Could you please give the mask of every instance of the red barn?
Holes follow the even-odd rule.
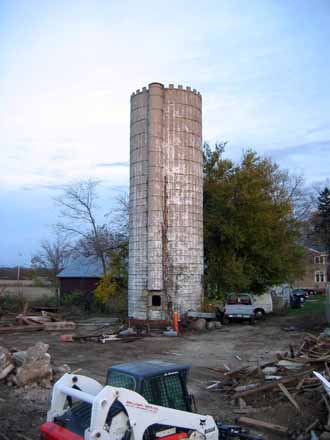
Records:
[[[101,260],[94,257],[79,257],[71,261],[65,269],[58,273],[57,277],[60,283],[60,294],[61,298],[65,295],[75,292],[79,292],[86,295],[87,297],[91,297],[96,287],[103,275],[103,269]]]

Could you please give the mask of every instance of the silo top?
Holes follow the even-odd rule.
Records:
[[[182,85],[178,85],[176,88],[174,84],[170,83],[167,88],[166,86],[165,88],[164,84],[157,82],[153,82],[148,85],[148,89],[147,87],[143,87],[140,91],[140,89],[138,89],[130,95],[132,97],[142,93],[146,92],[151,88],[155,87],[159,87],[165,89],[170,89],[186,91],[190,92],[201,97],[201,94],[196,89],[192,89],[190,86],[186,86],[185,89]]]

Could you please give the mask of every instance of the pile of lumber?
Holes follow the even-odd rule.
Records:
[[[29,314],[27,312],[28,307],[27,303],[24,306],[22,313],[16,316],[15,321],[9,325],[0,325],[0,335],[3,334],[18,332],[41,331],[43,330],[48,331],[56,331],[71,330],[75,329],[76,325],[73,321],[65,321],[61,316],[56,313],[47,312],[41,309],[39,313]]]
[[[322,433],[324,438],[330,438],[330,405],[329,396],[325,391],[320,381],[312,372],[317,371],[330,381],[330,330],[329,334],[316,336],[311,334],[306,334],[300,346],[296,348],[290,345],[289,350],[284,353],[279,353],[273,361],[255,366],[243,365],[239,369],[231,370],[227,367],[211,369],[217,372],[217,380],[206,388],[212,391],[220,391],[222,395],[235,402],[236,406],[235,413],[240,416],[237,420],[240,424],[244,424],[261,429],[269,430],[293,439],[311,439],[311,432]],[[283,426],[245,416],[252,414],[261,414],[265,408],[274,408],[275,404],[283,405],[283,402],[287,402],[291,409],[295,419],[300,421],[300,428],[289,426]],[[311,408],[319,414],[311,420]]]

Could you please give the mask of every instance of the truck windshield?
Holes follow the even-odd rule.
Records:
[[[228,297],[227,302],[228,305],[234,305],[239,304],[246,305],[250,305],[252,304],[251,297],[248,295],[242,295],[238,296],[234,296]]]

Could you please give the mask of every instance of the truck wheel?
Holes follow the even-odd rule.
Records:
[[[265,311],[262,309],[256,309],[254,310],[255,318],[260,319],[266,318],[265,317]]]

